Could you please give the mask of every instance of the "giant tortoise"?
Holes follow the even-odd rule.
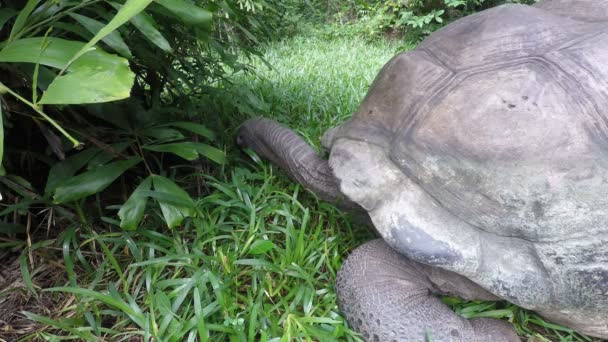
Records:
[[[336,283],[339,306],[350,325],[368,341],[519,341],[510,325],[494,319],[464,319],[450,310],[436,295],[449,295],[471,300],[506,300],[536,312],[547,320],[592,336],[608,338],[608,0],[548,0],[533,6],[506,4],[457,20],[428,37],[413,50],[396,55],[381,70],[357,112],[345,124],[327,131],[321,142],[330,152],[328,161],[322,158],[295,133],[269,120],[257,118],[243,123],[236,141],[282,167],[290,176],[323,199],[366,213],[382,239],[371,241],[352,252],[339,271]]]

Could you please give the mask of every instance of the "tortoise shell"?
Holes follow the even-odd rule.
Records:
[[[547,1],[534,6],[504,5],[463,18],[432,34],[413,50],[399,54],[387,63],[377,77],[359,109],[348,122],[332,132],[332,147],[329,162],[344,194],[368,211],[374,225],[389,245],[412,259],[460,273],[494,293],[524,307],[544,312],[557,322],[579,315],[587,322],[598,323],[586,333],[607,334],[608,298],[608,21],[608,1]]]

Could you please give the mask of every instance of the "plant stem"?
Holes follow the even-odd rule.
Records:
[[[13,40],[16,40],[23,36],[27,33],[37,28],[46,24],[51,23],[61,18],[66,15],[79,9],[93,4],[102,1],[100,0],[94,0],[92,1],[86,1],[80,4],[66,10],[60,13],[54,15],[33,25],[23,29],[22,31],[17,34]]]
[[[47,115],[36,105],[24,98],[7,87],[0,81],[0,89],[4,90],[30,107],[40,115],[52,125],[60,132],[73,144],[76,149],[82,147],[83,143],[80,142],[73,137],[66,131],[54,120]]]
[[[138,149],[139,152],[146,168],[150,175],[152,175],[154,174],[151,169],[146,160],[144,152],[140,141],[139,138],[136,138],[136,142]]]
[[[88,227],[86,217],[83,210],[82,209],[82,202],[76,201],[74,202],[74,206],[81,222],[84,227]]]

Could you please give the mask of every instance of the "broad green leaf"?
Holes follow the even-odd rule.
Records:
[[[86,45],[81,42],[73,41],[52,37],[34,37],[13,41],[6,45],[0,52],[0,62],[14,62],[37,63],[43,65],[60,69],[64,67],[69,61],[72,56]],[[121,57],[107,53],[100,49],[95,48],[70,65],[67,71],[73,71],[84,69],[112,70],[120,66],[128,70],[128,61]]]
[[[133,57],[128,46],[124,41],[122,37],[118,31],[116,29],[100,39],[109,46],[115,51],[125,57],[129,58]],[[93,34],[95,34],[101,30],[104,26],[103,23],[85,16],[71,12],[70,16],[79,23],[87,30]]]
[[[172,52],[172,49],[169,43],[159,31],[158,32],[157,25],[153,18],[143,11],[129,20],[150,42],[151,42],[157,46],[162,50],[166,52]],[[122,5],[114,2],[109,3],[116,9],[120,9]]]
[[[72,178],[62,183],[57,187],[53,198],[55,203],[64,203],[73,201],[102,191],[127,170],[142,160],[138,158],[135,158],[127,160],[119,161],[111,163],[93,170],[87,171]]]
[[[113,101],[128,98],[134,81],[134,75],[129,69],[127,64],[122,68],[120,67],[112,70],[86,69],[81,69],[56,78],[48,87],[39,102],[41,104],[74,104],[97,103]]]
[[[191,25],[195,25],[210,26],[212,18],[212,13],[193,4],[189,2],[182,0],[157,0],[156,2],[160,5],[164,7],[172,13],[179,18],[185,23]]]
[[[142,195],[142,191],[147,191],[151,190],[152,184],[152,178],[148,177],[136,188],[126,202],[122,206],[118,213],[119,218],[121,219],[120,226],[123,229],[132,230],[136,229],[144,213],[145,208],[149,197]]]
[[[144,146],[143,148],[151,151],[160,152],[172,153],[178,156],[190,161],[195,160],[198,156],[198,152],[193,148],[185,143],[170,143],[168,144],[156,145],[152,145]]]
[[[47,0],[40,6],[33,11],[32,14],[28,20],[30,20],[34,23],[38,24],[42,21],[56,14],[60,11],[64,10],[70,5],[70,1],[60,0],[55,0],[49,1]],[[58,22],[57,20],[53,21],[53,25]]]
[[[218,149],[209,145],[202,143],[191,142],[187,142],[186,144],[197,151],[200,155],[205,157],[219,164],[223,164],[225,161],[225,153]]]
[[[256,44],[259,43],[259,42],[255,36],[248,30],[237,22],[236,25],[245,35],[247,37],[252,41],[256,43]]]
[[[13,16],[18,12],[14,10],[9,8],[3,8],[5,9],[0,9],[0,30],[1,30],[5,23],[13,17]]]
[[[10,33],[9,40],[13,40],[18,33],[23,29],[26,23],[27,19],[38,4],[40,0],[29,0],[24,7],[19,13],[12,28]]]
[[[132,142],[130,140],[125,142],[118,143],[107,146],[107,149],[100,149],[101,151],[87,163],[87,170],[93,169],[104,165],[112,160],[117,158],[117,155],[121,153],[130,146],[131,146]]]
[[[159,145],[152,145],[144,146],[144,149],[159,152],[166,152],[175,154],[187,160],[194,160],[200,155],[205,157],[219,164],[223,164],[225,161],[225,154],[220,150],[207,144],[192,142],[182,142],[178,143],[171,143]]]
[[[71,63],[79,59],[83,55],[87,53],[100,40],[109,34],[128,21],[148,6],[153,0],[127,0],[114,17],[109,23],[99,30],[95,36],[76,53],[64,67],[64,69],[67,69]]]
[[[169,228],[173,228],[181,224],[182,220],[186,217],[194,216],[195,212],[194,207],[194,203],[190,196],[186,192],[173,182],[167,178],[157,175],[152,176],[154,189],[157,192],[162,192],[169,196],[175,197],[177,201],[186,201],[189,203],[193,203],[189,206],[177,206],[162,200],[158,200],[165,221]]]
[[[170,44],[160,32],[156,28],[156,24],[151,16],[142,11],[141,13],[131,19],[131,23],[150,41],[157,46],[162,50],[169,53],[173,51],[173,50]]]
[[[175,127],[183,129],[207,138],[211,140],[215,139],[215,134],[205,126],[201,124],[184,121],[177,122],[172,122],[168,125]]]
[[[100,148],[90,148],[71,156],[62,161],[55,163],[51,168],[48,175],[45,190],[45,194],[50,195],[60,183],[71,177],[88,163],[93,158],[100,152]]]
[[[129,97],[131,88],[134,80],[134,75],[128,67],[128,61],[124,58],[109,54],[94,48],[67,68],[68,74],[58,77],[50,84],[39,103],[44,104],[67,104],[94,103],[111,101]],[[36,63],[57,68],[61,68],[67,64],[72,56],[85,45],[82,43],[49,37],[46,41],[41,37],[18,40],[10,43],[0,51],[0,62],[17,62]]]
[[[177,197],[173,195],[174,194],[158,191],[142,191],[140,195],[155,199],[159,202],[162,202],[176,206],[187,207],[191,207],[193,204],[191,200],[192,199]]]
[[[259,239],[260,240],[257,240],[253,243],[252,244],[249,250],[250,255],[251,254],[262,254],[267,252],[272,249],[275,245],[271,242],[272,241]]]

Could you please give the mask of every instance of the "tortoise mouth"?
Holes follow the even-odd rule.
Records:
[[[244,139],[240,130],[239,131],[235,139],[235,143],[238,144],[236,145],[242,148],[246,148],[245,147]]]
[[[256,131],[259,130],[259,121],[258,117],[253,119],[249,119],[242,123],[238,130],[235,138],[235,142],[239,147],[244,148],[252,148],[255,144],[254,140],[255,140]]]

